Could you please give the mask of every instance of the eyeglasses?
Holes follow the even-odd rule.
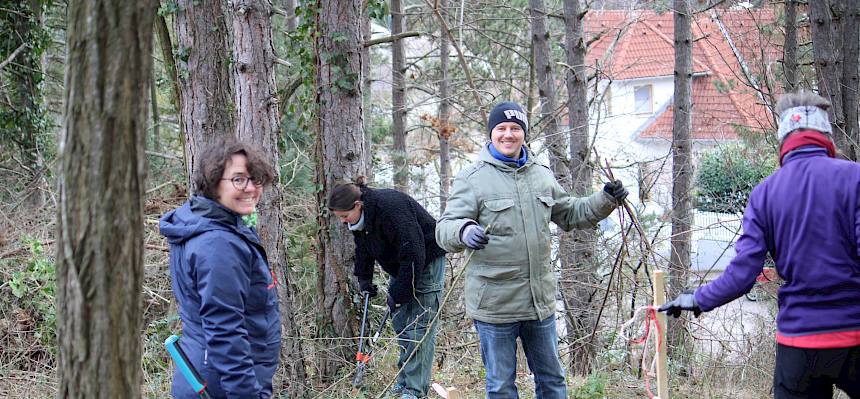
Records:
[[[263,181],[255,178],[251,178],[243,176],[236,176],[232,178],[223,178],[219,180],[229,180],[232,184],[235,189],[240,190],[245,190],[249,182],[253,182],[256,187],[260,187],[263,185]]]

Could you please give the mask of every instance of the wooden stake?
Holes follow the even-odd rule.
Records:
[[[455,388],[446,388],[441,385],[437,383],[433,383],[432,386],[433,390],[437,392],[442,398],[449,399],[463,399],[459,391]]]
[[[657,323],[660,325],[658,341],[659,343],[657,351],[657,392],[660,399],[669,399],[667,365],[667,344],[666,339],[667,317],[665,313],[661,312],[656,312]],[[652,274],[653,276],[653,285],[654,289],[653,306],[658,307],[664,304],[666,300],[665,291],[665,273],[661,270],[654,270]]]

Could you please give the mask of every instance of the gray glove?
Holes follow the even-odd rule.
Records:
[[[619,180],[609,182],[605,183],[604,187],[604,191],[615,199],[617,203],[622,203],[629,193],[627,189],[623,185],[623,183]]]
[[[682,311],[692,311],[697,318],[703,312],[695,300],[694,290],[689,289],[684,291],[677,297],[673,300],[661,306],[658,311],[664,312],[678,319]]]
[[[484,249],[489,240],[484,231],[483,227],[477,224],[468,224],[462,231],[461,236],[461,240],[466,247],[475,250]]]

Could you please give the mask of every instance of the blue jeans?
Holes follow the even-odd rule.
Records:
[[[439,325],[438,321],[431,326],[430,323],[437,314],[443,294],[445,265],[446,259],[442,256],[433,260],[419,273],[415,277],[415,290],[413,299],[407,304],[400,306],[392,316],[392,325],[398,336],[398,343],[401,348],[398,364],[398,370],[402,367],[403,371],[397,375],[397,382],[399,387],[403,387],[403,392],[411,393],[420,398],[427,396],[430,384],[435,346],[435,340]],[[417,345],[424,337],[427,332],[427,336],[421,345]]]
[[[556,318],[554,315],[542,320],[536,320],[497,324],[474,321],[479,335],[482,360],[486,371],[486,399],[514,399],[519,397],[515,382],[517,338],[521,340],[529,368],[534,375],[536,399],[563,399],[567,397],[565,375],[558,354],[558,337],[556,329]]]

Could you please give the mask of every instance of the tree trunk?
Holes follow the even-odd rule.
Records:
[[[145,187],[145,159],[144,150],[150,74],[152,66],[152,24],[157,2],[150,0],[131,2],[108,2],[96,0],[83,0],[68,3],[65,121],[60,141],[60,164],[57,245],[57,314],[59,353],[58,360],[59,398],[141,398],[141,333],[143,326],[141,293],[143,278],[143,199]]]
[[[405,193],[408,189],[409,172],[406,145],[405,121],[406,117],[404,66],[404,38],[392,41],[392,135],[393,139],[392,158],[394,170],[393,175],[394,188]],[[396,35],[403,32],[403,8],[401,0],[390,0],[392,24],[391,34]]]
[[[858,23],[858,1],[846,2],[823,0],[809,3],[809,12],[812,31],[812,42],[819,94],[830,101],[832,105],[828,112],[833,128],[834,141],[839,152],[848,159],[858,160],[858,116],[857,112],[858,68],[858,37],[860,37],[860,23]]]
[[[185,140],[185,154],[189,193],[193,193],[192,171],[196,169],[196,157],[205,145],[220,137],[232,137],[235,131],[232,76],[231,65],[231,47],[229,41],[229,34],[221,0],[177,0],[178,9],[175,18],[175,26],[177,38],[177,54],[181,107],[181,127]]]
[[[283,195],[280,183],[280,159],[279,152],[280,128],[274,65],[275,58],[272,40],[271,3],[267,0],[237,0],[231,2],[231,18],[233,26],[233,56],[235,68],[235,100],[237,115],[236,137],[243,141],[252,143],[262,150],[268,161],[274,166],[275,182],[265,190],[258,207],[259,219],[258,231],[266,250],[269,265],[278,281],[278,290],[283,336],[280,360],[284,378],[275,381],[275,392],[285,391],[287,397],[298,397],[304,392],[306,373],[299,329],[295,322],[284,233],[285,229],[282,210]]]
[[[373,144],[372,135],[370,127],[371,123],[370,117],[372,111],[373,99],[371,88],[373,80],[373,76],[371,72],[370,47],[362,45],[360,52],[360,63],[361,67],[360,72],[362,88],[362,115],[367,115],[367,118],[362,118],[363,123],[362,127],[365,135],[365,151],[368,157],[373,153]],[[363,21],[360,32],[361,36],[361,43],[365,43],[370,40],[372,36],[369,12],[366,1],[361,8],[361,21]],[[373,180],[372,169],[368,168],[366,176],[369,182]]]
[[[362,47],[361,34],[365,22],[361,17],[362,0],[320,1],[316,2],[319,10],[317,25],[320,31],[316,37],[317,77],[318,130],[316,148],[317,163],[315,181],[318,188],[317,198],[320,209],[318,215],[318,274],[319,314],[318,321],[319,347],[326,349],[317,355],[320,377],[325,380],[335,378],[339,367],[352,362],[354,353],[348,346],[343,345],[342,338],[357,336],[356,315],[350,288],[354,251],[352,233],[326,209],[326,196],[337,181],[368,174],[370,166],[363,127],[361,64],[360,52]]]
[[[439,95],[440,101],[438,111],[439,158],[440,202],[440,213],[444,211],[449,193],[451,178],[450,147],[449,141],[454,130],[449,123],[451,102],[450,96],[448,64],[449,58],[449,38],[440,27],[440,62]],[[448,0],[440,0],[439,5],[441,14],[443,19],[447,19]]]
[[[155,29],[163,60],[164,67],[166,75],[170,78],[171,84],[172,101],[174,107],[178,112],[181,108],[180,104],[181,102],[180,97],[181,93],[177,71],[176,62],[174,55],[174,49],[167,24],[164,16],[158,15],[155,18]],[[181,113],[178,115],[181,117]]]
[[[855,0],[842,3],[844,10],[842,40],[843,44],[841,48],[844,60],[842,74],[842,103],[844,107],[845,129],[841,139],[843,143],[842,152],[846,158],[855,161],[860,160],[860,128],[858,118],[858,90],[860,90],[860,71],[857,70],[860,66],[860,1]]]
[[[683,290],[687,283],[687,276],[691,263],[691,199],[692,177],[691,102],[692,68],[692,37],[691,28],[692,12],[689,0],[674,0],[674,46],[675,54],[673,124],[673,165],[672,174],[673,178],[671,219],[672,223],[671,238],[671,256],[669,262],[669,270],[670,282],[667,293],[669,299],[673,298]],[[670,354],[674,352],[683,355],[689,354],[687,342],[682,319],[671,318],[667,329]]]
[[[783,66],[785,82],[784,83],[784,92],[790,92],[794,91],[798,84],[797,73],[797,53],[798,49],[797,44],[797,4],[798,0],[785,0],[785,23],[784,28],[785,34],[783,50]]]
[[[151,108],[150,114],[152,122],[152,146],[154,152],[161,152],[160,122],[159,106],[158,101],[156,80],[154,67],[152,68],[150,76],[150,98]]]
[[[591,372],[596,350],[594,343],[586,339],[591,335],[597,313],[593,287],[598,286],[599,282],[595,273],[594,247],[596,242],[596,235],[594,230],[577,230],[571,234],[565,249],[559,253],[568,255],[567,266],[562,275],[562,287],[567,313],[567,337],[571,347],[570,369],[576,375],[586,375]],[[566,72],[566,81],[568,92],[570,155],[570,167],[572,183],[572,193],[577,196],[585,196],[590,194],[592,181],[592,168],[588,161],[590,157],[588,116],[587,77],[585,66],[585,56],[586,48],[582,32],[584,14],[580,6],[579,0],[564,0],[564,8],[566,61],[570,68]]]
[[[531,23],[534,52],[535,71],[538,83],[538,95],[541,105],[541,115],[544,126],[541,130],[544,134],[549,153],[550,166],[559,182],[566,188],[570,189],[570,171],[565,153],[568,146],[559,130],[559,126],[557,114],[557,101],[554,89],[555,85],[554,75],[552,69],[552,57],[548,41],[550,37],[546,25],[546,13],[543,0],[529,0],[529,11]]]
[[[294,10],[298,7],[298,0],[284,0],[284,6],[286,9],[287,15],[285,18],[285,25],[286,31],[290,32],[295,31],[298,26],[298,18]]]

